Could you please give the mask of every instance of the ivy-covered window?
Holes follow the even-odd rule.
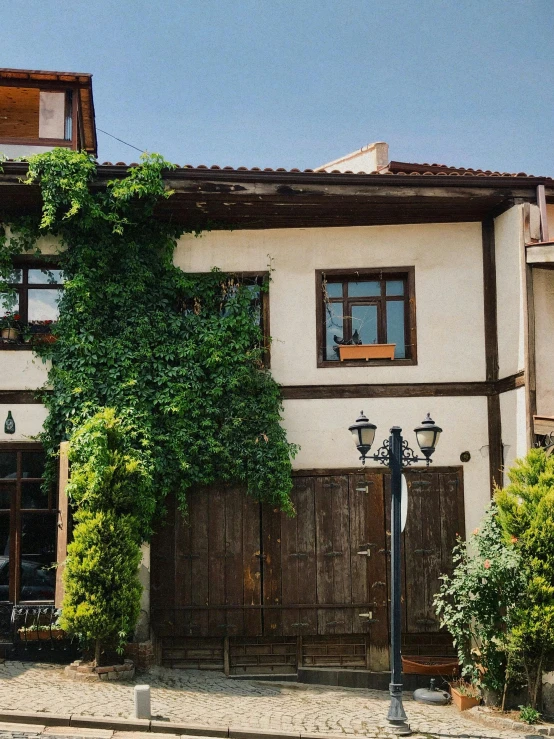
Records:
[[[59,314],[58,305],[63,287],[64,277],[61,270],[50,264],[31,263],[14,266],[7,292],[0,295],[0,320],[2,331],[2,346],[10,345],[31,346],[34,342],[44,340],[43,337],[50,335],[52,326],[56,321]]]
[[[382,269],[366,268],[346,271],[336,270],[319,271],[316,275],[318,294],[317,316],[318,328],[318,366],[367,366],[368,362],[372,364],[416,364],[415,290],[413,268],[400,268]],[[392,353],[390,358],[350,359],[342,363],[340,346],[378,345]]]

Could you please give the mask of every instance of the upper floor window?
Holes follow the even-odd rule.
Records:
[[[372,364],[415,364],[417,360],[416,341],[414,268],[398,268],[384,269],[337,270],[317,271],[318,366],[367,366],[368,361]]]
[[[52,324],[56,322],[59,312],[58,305],[63,287],[64,278],[61,270],[44,264],[14,266],[9,293],[0,294],[0,320],[2,331],[2,345],[29,345],[45,336],[50,334]]]

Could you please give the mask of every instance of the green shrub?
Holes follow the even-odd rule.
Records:
[[[505,542],[496,507],[493,503],[487,512],[480,527],[475,530],[467,542],[459,540],[453,552],[454,569],[451,576],[443,575],[441,588],[434,600],[435,608],[442,624],[451,633],[462,668],[462,674],[467,677],[475,684],[494,691],[502,691],[506,682],[514,674],[508,670],[508,643],[514,610],[524,587],[522,576],[520,555],[511,545]]]
[[[532,449],[524,459],[518,460],[509,472],[510,485],[496,494],[500,522],[506,538],[521,555],[524,584],[512,615],[512,624],[508,646],[513,657],[521,662],[525,674],[531,707],[536,708],[540,695],[543,670],[554,660],[554,458],[541,449]]]
[[[535,724],[540,720],[541,716],[540,712],[530,706],[519,705],[520,710],[519,717],[522,722],[529,724]]]
[[[141,557],[140,545],[149,526],[155,504],[148,454],[139,452],[131,446],[133,428],[116,417],[114,409],[106,408],[97,413],[74,432],[69,445],[69,459],[71,463],[71,479],[66,490],[75,508],[74,538],[69,546],[64,575],[65,592],[60,626],[69,633],[79,635],[85,644],[95,646],[95,660],[98,665],[103,647],[121,649],[134,630],[140,611],[141,586],[138,581],[137,572]]]
[[[69,546],[64,575],[65,592],[60,621],[61,628],[71,634],[78,634],[85,645],[94,645],[96,665],[100,663],[101,652],[104,647],[121,649],[134,630],[140,611],[141,586],[136,575],[141,558],[140,546],[137,542],[136,520],[131,516],[118,514],[111,511],[100,511],[93,513],[87,510],[79,510],[76,515],[78,523],[74,531],[74,539]]]

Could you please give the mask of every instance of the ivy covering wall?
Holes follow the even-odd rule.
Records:
[[[174,266],[172,257],[183,228],[153,217],[157,201],[172,196],[163,183],[163,171],[171,167],[159,154],[146,157],[123,177],[101,187],[95,182],[96,165],[88,154],[58,149],[30,158],[27,183],[40,185],[43,199],[42,217],[5,224],[0,241],[0,289],[7,293],[14,256],[36,248],[36,238],[52,234],[61,243],[58,262],[66,277],[59,319],[53,330],[58,341],[37,347],[37,351],[52,362],[47,381],[53,392],[43,398],[49,413],[41,437],[51,459],[50,476],[52,480],[59,443],[81,429],[95,414],[111,408],[140,462],[143,477],[130,513],[140,519],[139,536],[147,540],[160,516],[167,493],[174,492],[184,508],[189,488],[216,482],[245,484],[250,494],[290,512],[291,460],[296,450],[287,440],[281,421],[280,389],[264,365],[264,341],[250,291],[237,277],[216,271],[206,274],[186,274]]]

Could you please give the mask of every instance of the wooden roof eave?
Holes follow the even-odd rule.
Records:
[[[165,174],[166,185],[175,190],[175,196],[158,204],[157,213],[158,217],[193,227],[202,227],[207,223],[236,228],[276,228],[478,221],[502,211],[516,202],[535,202],[537,184],[546,184],[543,178],[459,177],[331,174],[323,173],[178,168]],[[40,188],[21,185],[21,178],[26,174],[27,164],[19,162],[5,162],[0,177],[0,192],[5,211],[12,213],[40,208]],[[93,187],[104,187],[109,180],[124,176],[128,169],[128,165],[100,165]],[[554,190],[547,185],[554,196]]]

